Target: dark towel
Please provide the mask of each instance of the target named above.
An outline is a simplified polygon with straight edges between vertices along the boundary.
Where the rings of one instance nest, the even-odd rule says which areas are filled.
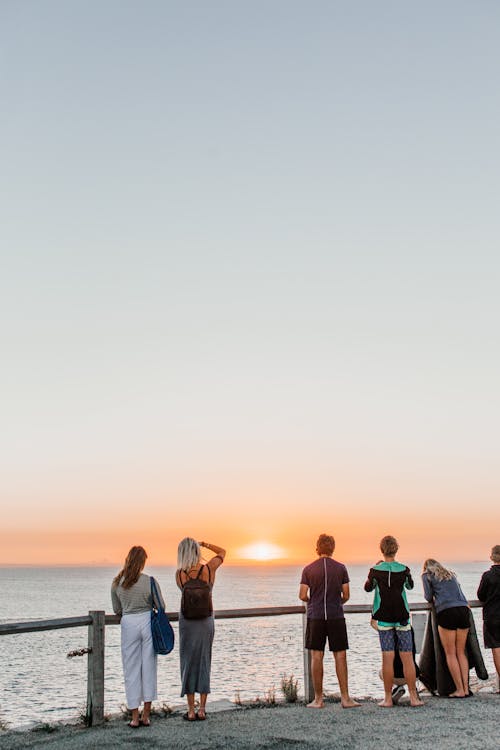
[[[456,689],[448,669],[445,654],[440,641],[435,610],[433,606],[429,614],[419,661],[420,673],[420,680],[432,694],[437,693],[442,696],[448,695]],[[470,621],[470,628],[467,640],[466,649],[470,669],[474,668],[479,679],[484,680],[488,679],[488,674],[485,667],[478,640],[472,611],[469,611]]]

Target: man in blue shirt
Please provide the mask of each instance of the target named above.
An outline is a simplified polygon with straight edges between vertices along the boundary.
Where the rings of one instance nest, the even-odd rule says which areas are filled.
[[[307,624],[305,642],[305,648],[311,651],[311,664],[312,678],[315,696],[313,701],[308,704],[308,708],[324,708],[323,689],[323,663],[325,644],[328,637],[329,649],[333,652],[337,677],[339,684],[342,707],[349,708],[360,705],[349,696],[346,651],[348,647],[348,640],[343,605],[349,598],[349,579],[346,566],[332,559],[335,543],[333,536],[321,534],[317,540],[316,549],[319,558],[304,568],[300,583],[299,598],[307,604]]]

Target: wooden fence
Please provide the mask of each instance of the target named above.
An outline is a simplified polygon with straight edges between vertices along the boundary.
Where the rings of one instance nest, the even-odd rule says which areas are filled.
[[[71,617],[36,621],[0,623],[0,636],[88,626],[87,706],[86,717],[88,726],[94,726],[104,721],[104,671],[105,649],[105,626],[119,625],[120,617],[99,610],[89,612],[87,616]],[[237,619],[253,617],[267,617],[289,615],[302,615],[304,637],[307,620],[305,606],[300,606],[218,610],[214,613],[215,619]],[[312,685],[310,652],[304,648],[304,692],[306,700],[311,701],[314,696]],[[344,609],[345,615],[371,613],[371,605],[345,604]],[[410,612],[425,612],[430,609],[430,604],[424,603],[410,603]],[[178,620],[178,612],[168,612],[171,623]],[[471,607],[482,607],[481,602],[474,600],[468,602]]]

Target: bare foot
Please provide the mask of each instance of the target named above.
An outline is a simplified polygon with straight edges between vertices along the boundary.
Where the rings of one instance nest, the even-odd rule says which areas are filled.
[[[388,700],[389,699],[385,699],[377,704],[379,705],[377,706],[385,708],[389,708],[394,706],[392,699]]]
[[[448,695],[449,698],[462,698],[466,697],[466,694],[462,692],[456,691]]]
[[[425,705],[423,701],[421,701],[418,697],[415,699],[411,698],[410,701],[410,705],[413,707],[421,707]]]
[[[342,700],[341,699],[341,704],[343,708],[349,708],[360,707],[361,704],[349,697],[348,699]]]
[[[311,702],[312,703],[307,704],[307,708],[319,709],[323,709],[325,705],[323,701],[317,701],[316,699]]]

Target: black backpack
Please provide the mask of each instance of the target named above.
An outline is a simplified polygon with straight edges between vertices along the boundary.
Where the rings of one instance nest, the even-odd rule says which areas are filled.
[[[189,578],[183,586],[181,602],[181,610],[185,619],[202,619],[210,616],[213,612],[211,587],[209,583],[200,579],[200,575],[204,566],[201,566],[196,578]]]

